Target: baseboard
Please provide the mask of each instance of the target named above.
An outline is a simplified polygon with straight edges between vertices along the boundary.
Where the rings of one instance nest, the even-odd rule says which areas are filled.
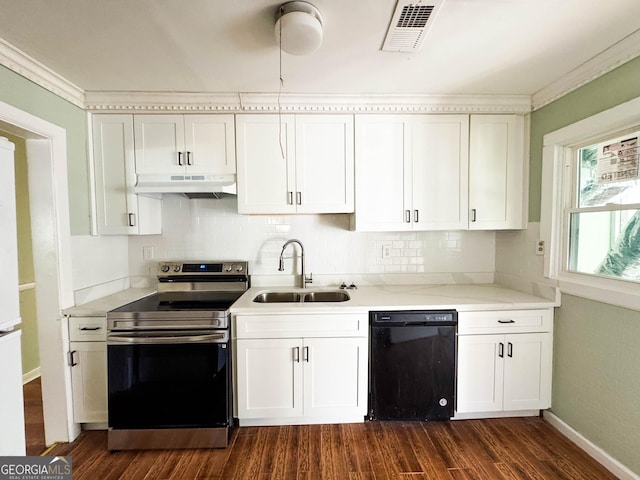
[[[31,370],[31,371],[24,374],[23,375],[22,380],[24,385],[41,376],[40,367],[36,367],[38,368]]]
[[[567,424],[558,417],[549,411],[545,411],[543,415],[544,419],[561,433],[576,444],[589,455],[602,465],[608,470],[622,480],[640,480],[640,476],[632,471],[610,455]]]

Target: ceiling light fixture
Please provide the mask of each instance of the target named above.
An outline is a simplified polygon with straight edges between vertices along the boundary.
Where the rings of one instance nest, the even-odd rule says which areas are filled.
[[[312,53],[320,47],[323,38],[322,17],[319,10],[313,5],[304,1],[290,1],[278,7],[275,28],[275,34],[281,50],[293,55],[307,55]]]

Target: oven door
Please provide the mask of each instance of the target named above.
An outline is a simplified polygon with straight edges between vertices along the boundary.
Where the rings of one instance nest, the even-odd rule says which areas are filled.
[[[108,425],[113,429],[209,428],[230,426],[230,359],[228,331],[161,331],[110,332],[107,339],[108,359]]]

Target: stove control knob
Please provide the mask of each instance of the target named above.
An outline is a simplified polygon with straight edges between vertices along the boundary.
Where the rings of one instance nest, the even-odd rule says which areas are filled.
[[[225,265],[224,270],[227,272],[231,272],[232,270],[232,265]]]
[[[164,265],[161,267],[161,271],[165,273],[169,271],[170,269],[169,265]]]
[[[178,272],[180,272],[181,268],[181,266],[179,265],[174,265],[173,267],[173,271],[177,273]]]
[[[236,271],[238,272],[242,272],[243,268],[243,266],[241,265],[236,265]]]

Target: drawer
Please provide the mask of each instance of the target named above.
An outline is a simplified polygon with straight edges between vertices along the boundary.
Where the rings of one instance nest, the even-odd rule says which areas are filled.
[[[472,312],[458,312],[458,335],[486,333],[489,334],[500,333],[551,332],[553,327],[553,310],[549,309],[543,310],[516,310],[494,311]]]
[[[271,314],[269,315],[239,315],[234,318],[234,334],[236,338],[283,338],[306,337],[363,337],[368,335],[368,315],[357,314]]]
[[[69,317],[69,337],[70,341],[106,341],[106,317]]]

